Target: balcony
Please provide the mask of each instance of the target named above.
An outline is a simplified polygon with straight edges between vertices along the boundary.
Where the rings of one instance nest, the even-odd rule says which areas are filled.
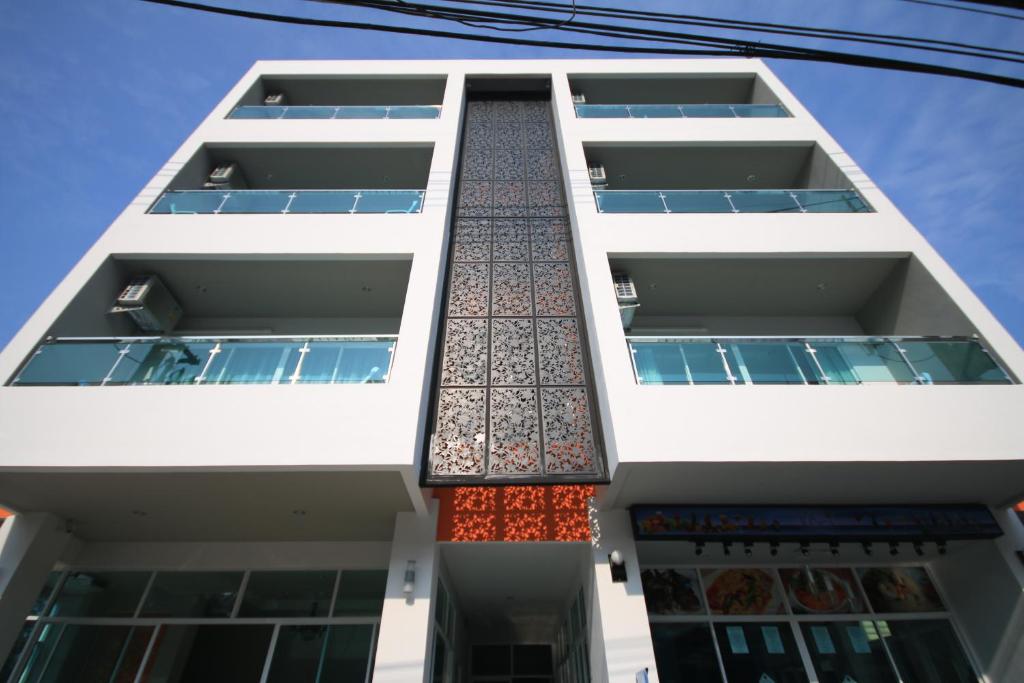
[[[592,119],[611,118],[617,119],[680,118],[787,118],[791,115],[761,79],[754,74],[714,75],[661,75],[617,74],[619,75],[570,76],[570,86],[574,97],[576,117]]]
[[[239,103],[227,116],[231,119],[375,119],[380,120],[435,119],[440,116],[445,80],[442,76],[334,78],[294,76],[262,77],[244,96]]]
[[[815,144],[709,145],[680,144],[659,146],[590,144],[584,147],[589,168],[603,170],[604,180],[598,179],[593,186],[598,213],[688,213],[867,213],[873,210],[852,186],[852,182],[823,150]]]
[[[109,257],[80,291],[10,381],[11,386],[95,386],[213,384],[368,384],[388,382],[400,326],[410,268],[408,259],[292,259],[171,258],[149,259]],[[123,307],[119,291],[141,276],[159,279],[161,296],[151,293],[132,309]]]
[[[91,386],[241,384],[362,384],[387,382],[397,337],[283,337],[261,336],[228,338],[190,337],[90,338],[56,338],[43,343],[10,384],[14,386]]]
[[[358,190],[182,190],[165,192],[150,210],[151,214],[309,214],[329,213],[372,214],[416,213],[421,212],[424,194],[423,190],[382,190],[362,189]]]
[[[178,172],[166,190],[149,209],[150,214],[409,214],[421,213],[432,154],[431,146],[379,147],[351,146],[302,147],[275,145],[206,145]],[[217,168],[230,170],[228,174],[211,174]]]
[[[1011,384],[1012,380],[978,341],[969,339],[885,338],[863,337],[830,338],[826,337],[783,338],[773,337],[712,338],[706,337],[649,337],[632,336],[628,338],[636,381],[646,385],[689,384],[792,384],[813,385],[890,383],[907,384]]]

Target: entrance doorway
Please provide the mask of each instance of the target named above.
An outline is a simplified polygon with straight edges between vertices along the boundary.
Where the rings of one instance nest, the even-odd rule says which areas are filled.
[[[431,683],[589,683],[589,596],[592,583],[589,543],[447,543],[442,545],[440,576],[435,596],[432,674]]]

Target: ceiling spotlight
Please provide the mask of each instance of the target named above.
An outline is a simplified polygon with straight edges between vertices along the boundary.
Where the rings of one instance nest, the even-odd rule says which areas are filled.
[[[744,553],[747,557],[752,556],[753,547],[753,543],[749,542],[743,542]]]
[[[779,543],[774,541],[769,543],[769,551],[771,556],[777,556],[779,549]]]
[[[863,542],[862,544],[862,548],[865,554],[869,556],[872,554],[872,547],[870,542]]]
[[[806,557],[809,553],[810,547],[808,542],[801,542],[799,545],[801,555]]]
[[[695,547],[695,552],[696,556],[701,556],[704,551],[705,543],[701,541],[702,542],[696,542]]]
[[[747,176],[746,180],[751,183],[756,182],[757,178],[756,174],[751,173]]]
[[[723,548],[723,553],[726,557],[727,556],[731,555],[731,542],[725,542],[722,544]]]
[[[889,551],[891,556],[895,556],[899,553],[898,547],[898,543],[894,542],[889,542]]]
[[[918,556],[923,556],[924,553],[923,544],[922,542],[913,542],[913,548],[915,552]]]
[[[839,556],[839,543],[835,541],[829,542],[829,550],[833,556]]]

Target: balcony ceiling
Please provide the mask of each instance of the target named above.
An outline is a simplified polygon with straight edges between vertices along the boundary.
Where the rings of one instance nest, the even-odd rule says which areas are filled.
[[[284,76],[266,77],[250,91],[243,100],[243,104],[260,105],[265,94],[282,92],[286,94],[290,105],[322,105],[327,106],[360,105],[438,105],[442,102],[446,80],[444,76],[401,77],[371,76],[356,78],[331,78],[292,75]]]
[[[589,76],[570,76],[572,91],[586,95],[587,103],[602,104],[666,104],[749,103],[754,82],[754,76],[750,74],[723,75],[719,74],[685,77],[671,76],[653,77],[649,75],[627,74]]]
[[[742,258],[670,259],[615,258],[611,260],[611,270],[628,272],[636,284],[641,306],[637,314],[645,316],[676,316],[699,315],[734,316],[799,316],[852,315],[858,313],[900,259],[894,258],[804,258],[746,259]]]
[[[276,318],[335,317],[366,318],[401,318],[411,263],[407,260],[215,260],[135,259],[118,261],[125,276],[154,273],[160,276],[179,301],[188,317]]]
[[[586,157],[589,165],[601,164],[606,168],[609,189],[792,189],[805,187],[806,171],[814,149],[811,144],[761,145],[740,145],[719,143],[710,145],[586,145]]]
[[[89,541],[290,541],[343,540],[348,541],[391,540],[395,513],[413,510],[399,472],[226,472],[188,473],[163,471],[83,473],[51,472],[8,472],[0,474],[0,504],[20,512],[45,511],[74,521],[75,535]]]

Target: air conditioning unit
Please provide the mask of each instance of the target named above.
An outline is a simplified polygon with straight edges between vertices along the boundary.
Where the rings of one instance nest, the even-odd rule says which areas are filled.
[[[575,105],[579,105],[586,104],[586,99],[584,94],[571,94],[572,103]]]
[[[206,183],[204,185],[204,189],[214,189],[218,190],[237,189],[245,189],[247,184],[239,166],[234,162],[224,162],[216,166],[211,172]]]
[[[269,106],[285,106],[287,103],[287,97],[282,93],[270,93],[265,96],[264,105]]]
[[[607,186],[607,177],[605,169],[602,165],[589,166],[589,176],[592,186],[599,187]]]
[[[628,331],[631,327],[636,310],[640,306],[635,284],[631,278],[627,273],[619,272],[612,274],[613,284],[622,322],[623,328]]]
[[[136,325],[143,331],[165,333],[173,329],[179,321],[183,311],[179,304],[161,280],[155,275],[145,275],[134,278],[128,282],[115,301],[115,306],[108,311],[113,314],[127,314],[131,316]]]

